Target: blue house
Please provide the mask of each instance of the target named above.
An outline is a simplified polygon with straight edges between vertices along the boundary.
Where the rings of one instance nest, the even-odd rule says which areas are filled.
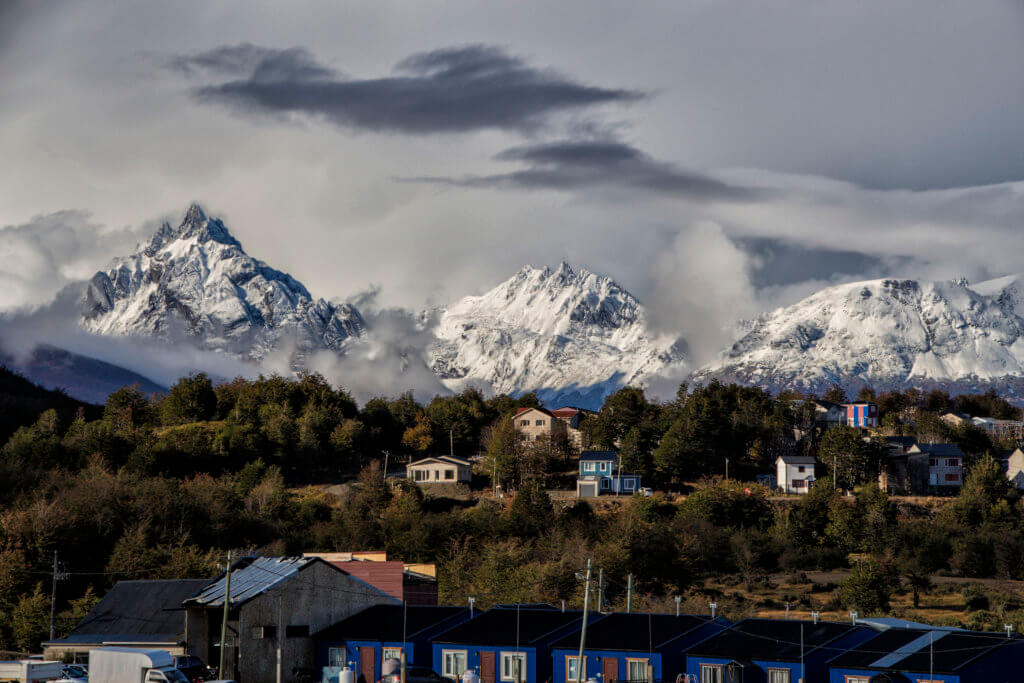
[[[381,666],[384,660],[392,658],[398,659],[404,649],[408,666],[432,666],[432,658],[430,638],[469,619],[469,608],[451,607],[400,605],[377,605],[364,610],[314,634],[317,671],[324,671],[324,681],[332,678],[347,664],[351,666],[358,682],[373,683],[381,678]]]
[[[585,643],[585,679],[596,678],[604,683],[613,683],[617,681],[646,681],[648,664],[653,668],[653,681],[673,681],[683,668],[683,652],[696,643],[727,628],[729,623],[721,618],[711,620],[707,618],[688,615],[612,613],[588,626]],[[576,683],[579,679],[577,661],[579,657],[580,628],[553,644],[553,683]]]
[[[1024,679],[1021,668],[1024,657],[1024,640],[1018,637],[1010,638],[1004,633],[984,633],[942,628],[912,629],[892,628],[831,660],[829,664],[829,683],[916,683],[920,681],[931,681],[935,683],[1008,683]]]
[[[577,497],[596,497],[603,494],[622,494],[631,495],[641,489],[641,475],[637,473],[628,473],[620,471],[618,467],[619,461],[618,453],[614,451],[583,451],[580,456],[580,463],[577,484]]]
[[[433,638],[433,669],[452,680],[460,678],[462,673],[469,669],[478,671],[482,683],[517,683],[544,683],[552,674],[551,644],[582,624],[581,613],[577,611],[562,611],[549,606],[498,606],[487,611],[469,621]]]
[[[695,645],[686,652],[686,673],[691,681],[702,683],[817,683],[828,680],[827,662],[846,649],[857,646],[878,633],[872,628],[845,623],[766,619],[745,619],[730,628]]]

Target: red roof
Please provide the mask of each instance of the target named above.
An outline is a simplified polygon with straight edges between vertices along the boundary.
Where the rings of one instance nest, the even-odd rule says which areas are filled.
[[[557,417],[572,417],[582,412],[580,409],[571,407],[563,407],[551,411],[551,414]]]

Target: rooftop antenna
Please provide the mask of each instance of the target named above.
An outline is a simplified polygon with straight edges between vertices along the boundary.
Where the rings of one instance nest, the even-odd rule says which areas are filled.
[[[785,604],[784,602],[785,608],[785,619],[789,621],[790,615],[790,611],[791,603],[787,602]]]
[[[852,624],[856,624],[858,617],[859,616],[857,611],[851,611],[849,614]]]
[[[675,596],[674,601],[675,599],[676,611],[676,617],[680,616],[681,597],[679,596]]]
[[[1014,628],[1012,624],[1004,624],[1004,628],[1007,634],[1007,638],[1011,638],[1013,629]]]
[[[473,618],[474,614],[474,607],[476,599],[475,597],[469,597],[468,599],[470,614],[470,618]]]
[[[716,618],[716,614],[717,608],[718,607],[717,602],[710,602],[711,618],[714,619]]]

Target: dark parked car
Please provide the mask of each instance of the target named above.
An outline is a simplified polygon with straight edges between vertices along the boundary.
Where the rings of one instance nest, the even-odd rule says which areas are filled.
[[[428,667],[408,666],[406,672],[406,683],[450,683],[449,679],[445,678]],[[400,672],[382,677],[380,683],[400,683],[401,679]]]
[[[198,657],[185,655],[174,656],[174,666],[192,683],[199,683],[203,681],[212,680],[216,678],[211,668],[207,667]]]

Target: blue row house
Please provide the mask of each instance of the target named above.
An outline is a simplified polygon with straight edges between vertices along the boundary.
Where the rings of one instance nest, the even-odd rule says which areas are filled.
[[[551,644],[578,628],[583,621],[579,611],[564,611],[548,606],[523,606],[519,608],[511,605],[495,607],[467,622],[443,633],[433,639],[433,666],[435,671],[450,679],[458,680],[467,669],[477,670],[482,683],[544,683],[552,674]]]
[[[749,618],[689,648],[686,654],[686,673],[688,681],[702,683],[817,683],[828,680],[828,663],[839,653],[862,643],[878,633],[870,627],[845,623]]]
[[[374,683],[382,677],[382,663],[389,658],[399,659],[404,648],[408,666],[421,666],[428,667],[432,666],[431,638],[468,620],[470,616],[469,608],[390,604],[370,607],[314,634],[317,670],[325,673],[324,681],[334,679],[344,666],[350,665],[359,683]]]
[[[924,629],[889,629],[833,659],[829,665],[829,683],[1007,683],[1024,680],[1021,665],[1024,661],[1024,640],[1019,637],[1008,638],[1006,633],[988,633],[929,627]]]
[[[623,473],[619,468],[619,454],[615,451],[587,451],[581,452],[577,485],[577,497],[596,497],[603,494],[618,494],[631,495],[637,492],[642,486],[640,473]]]
[[[729,624],[726,620],[688,615],[625,613],[612,613],[588,626],[585,643],[585,679],[595,678],[605,683],[620,681],[646,681],[648,665],[652,668],[653,681],[673,681],[684,668],[684,652],[694,644],[727,628]],[[579,658],[580,628],[553,644],[553,683],[579,683],[579,673],[577,663]]]

